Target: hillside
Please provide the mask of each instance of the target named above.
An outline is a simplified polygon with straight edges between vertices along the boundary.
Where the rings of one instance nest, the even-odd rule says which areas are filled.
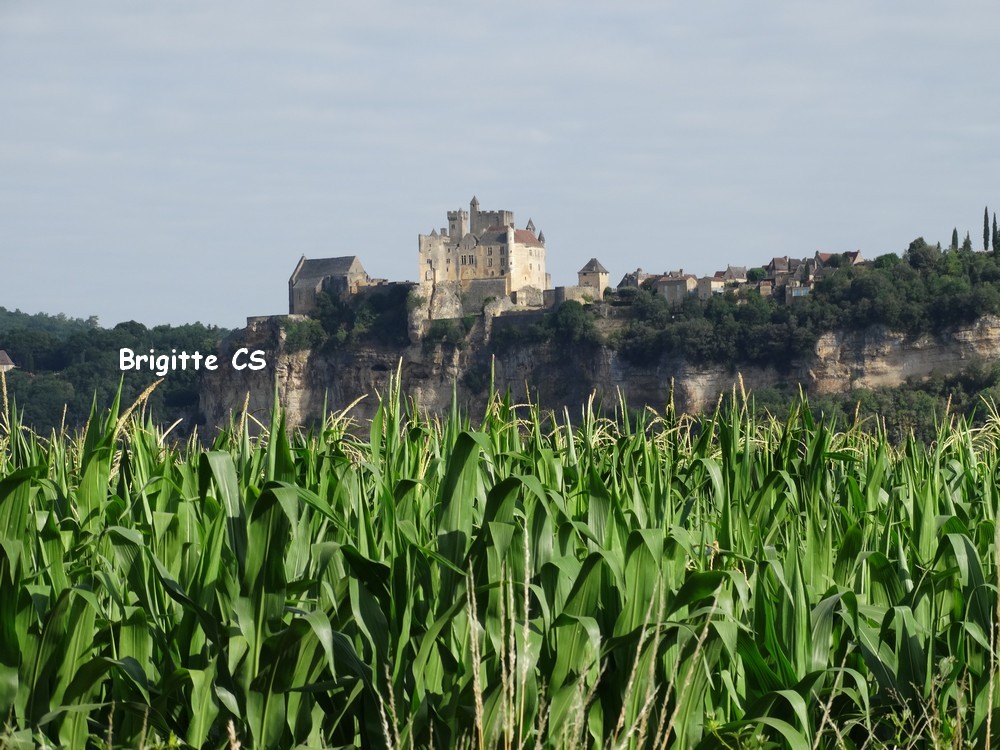
[[[485,314],[431,320],[433,303],[401,284],[343,300],[322,296],[313,315],[251,318],[247,327],[223,340],[224,331],[208,326],[146,327],[132,321],[105,330],[92,321],[0,311],[0,344],[19,366],[8,377],[8,389],[28,423],[44,430],[66,423],[70,427],[85,423],[95,392],[100,407],[109,404],[122,380],[127,403],[157,379],[150,371],[120,373],[117,348],[217,352],[224,361],[241,346],[265,351],[268,365],[263,371],[171,372],[150,399],[150,412],[164,425],[183,418],[182,433],[201,423],[211,431],[249,396],[252,412],[263,421],[270,415],[275,387],[294,424],[314,424],[326,408],[342,409],[364,396],[370,404],[399,367],[402,388],[422,409],[437,414],[451,405],[453,395],[474,414],[484,408],[489,383],[554,410],[577,408],[594,394],[611,411],[623,396],[630,409],[661,408],[672,397],[677,407],[693,413],[709,409],[741,380],[756,394],[758,408],[782,412],[802,387],[821,411],[847,421],[877,415],[901,438],[911,429],[926,438],[949,406],[951,414],[986,416],[983,398],[999,393],[1000,262],[994,254],[942,249],[917,238],[901,256],[885,255],[863,264],[830,255],[810,283],[810,295],[790,300],[780,287],[767,297],[747,286],[729,286],[704,301],[692,295],[674,304],[651,288],[620,289],[587,306],[569,300],[555,309],[510,311],[510,306],[487,301]],[[353,411],[361,419],[372,415],[364,400]]]
[[[180,350],[213,352],[226,331],[198,323],[181,326],[156,326],[151,328],[133,321],[120,323],[112,328],[102,328],[94,317],[86,321],[67,318],[63,315],[29,314],[0,308],[0,350],[6,351],[18,367],[6,374],[7,397],[14,402],[25,423],[43,432],[63,426],[73,428],[85,425],[95,400],[99,409],[108,408],[121,387],[122,400],[129,404],[158,378],[149,369],[124,373],[119,370],[119,349],[127,347],[139,352]],[[165,425],[183,418],[181,430],[186,432],[198,422],[199,376],[194,370],[170,374],[151,396],[148,408]]]

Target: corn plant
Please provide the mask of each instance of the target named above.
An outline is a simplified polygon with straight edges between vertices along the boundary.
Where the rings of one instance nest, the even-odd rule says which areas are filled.
[[[740,394],[702,419],[678,415],[672,407],[631,413],[623,401],[555,414],[497,393],[475,422],[456,405],[443,417],[425,417],[392,386],[367,426],[337,414],[309,433],[289,430],[277,409],[256,438],[244,411],[209,444],[175,441],[151,423],[141,404],[93,415],[82,433],[38,435],[20,425],[14,403],[0,414],[0,706],[2,746],[416,748],[1000,747],[997,670],[999,417],[976,430],[958,420],[944,423],[934,444],[891,444],[884,432],[834,431],[803,402],[782,418],[757,419],[751,397]]]

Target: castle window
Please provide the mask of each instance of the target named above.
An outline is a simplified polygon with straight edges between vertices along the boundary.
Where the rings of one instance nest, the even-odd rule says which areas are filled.
[[[493,263],[492,259],[488,259],[488,266],[492,267]]]

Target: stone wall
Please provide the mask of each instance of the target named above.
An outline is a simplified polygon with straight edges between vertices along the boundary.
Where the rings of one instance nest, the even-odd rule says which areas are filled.
[[[530,286],[519,289],[511,294],[511,298],[514,304],[519,307],[542,307],[545,303],[543,291],[539,288]]]
[[[509,281],[505,278],[497,278],[493,279],[478,279],[470,280],[462,296],[462,305],[464,314],[480,314],[489,300],[508,296],[507,286]]]
[[[570,300],[585,304],[601,301],[603,292],[592,286],[560,286],[550,290],[544,290],[543,294],[544,306],[550,308],[557,307],[566,301]]]

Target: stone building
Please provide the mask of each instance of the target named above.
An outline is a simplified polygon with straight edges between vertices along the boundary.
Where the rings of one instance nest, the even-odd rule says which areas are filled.
[[[604,291],[608,287],[609,273],[596,258],[591,258],[589,262],[578,272],[578,285],[581,287],[589,287],[597,289],[602,296]]]
[[[628,288],[637,288],[641,286],[648,280],[656,278],[658,274],[648,273],[644,272],[640,267],[633,272],[626,273],[618,284],[616,289],[620,290]]]
[[[725,290],[725,279],[720,276],[715,276],[707,277],[698,278],[697,285],[697,292],[698,298],[704,301],[711,299],[713,295],[719,294],[723,294]]]
[[[342,297],[357,293],[360,288],[367,286],[372,282],[357,256],[347,256],[319,259],[307,259],[303,254],[289,280],[289,314],[309,314],[315,307],[318,293],[325,292],[332,297]]]
[[[550,278],[546,270],[545,234],[540,233],[536,236],[534,223],[530,219],[524,229],[516,229],[513,212],[504,210],[494,211],[481,211],[477,197],[472,197],[469,211],[459,210],[447,212],[448,225],[427,235],[418,235],[419,278],[422,283],[434,285],[445,282],[457,282],[464,291],[476,280],[502,280],[506,295],[529,288],[541,291],[550,288]]]
[[[698,284],[697,279],[693,274],[685,274],[682,268],[678,271],[672,271],[654,280],[653,288],[656,293],[661,296],[670,304],[681,304],[688,297],[696,292]]]

